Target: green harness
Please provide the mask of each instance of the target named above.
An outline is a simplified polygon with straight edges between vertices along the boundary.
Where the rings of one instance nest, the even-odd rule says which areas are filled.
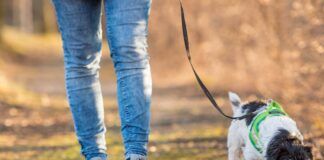
[[[253,118],[250,129],[249,136],[250,141],[254,147],[258,152],[262,154],[263,150],[263,145],[259,139],[259,127],[260,125],[266,118],[276,116],[288,116],[286,112],[283,109],[280,104],[276,102],[271,100],[271,101],[265,109]]]

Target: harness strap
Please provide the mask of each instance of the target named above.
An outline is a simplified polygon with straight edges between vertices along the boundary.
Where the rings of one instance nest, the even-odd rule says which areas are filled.
[[[258,152],[262,154],[263,153],[263,149],[264,147],[259,138],[260,138],[259,132],[260,130],[260,124],[266,119],[270,117],[277,116],[288,116],[286,112],[283,109],[280,104],[274,101],[271,101],[268,105],[265,110],[261,111],[257,116],[256,115],[252,121],[250,129],[249,136],[250,141],[253,146]]]
[[[185,47],[187,55],[187,58],[189,62],[196,79],[200,87],[215,109],[223,115],[224,117],[235,120],[241,120],[255,115],[255,113],[251,113],[238,117],[233,117],[225,114],[219,106],[216,101],[213,97],[212,95],[205,85],[196,71],[193,65],[191,58],[190,50],[189,37],[188,35],[184,9],[181,0],[179,0],[180,4],[181,12],[181,18],[183,35]]]

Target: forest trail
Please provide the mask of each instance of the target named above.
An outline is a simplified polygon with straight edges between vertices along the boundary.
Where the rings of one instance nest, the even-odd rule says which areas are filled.
[[[73,125],[70,112],[65,97],[64,70],[62,57],[60,54],[42,55],[36,54],[20,59],[9,60],[2,68],[6,76],[15,85],[25,94],[20,102],[12,103],[1,102],[0,135],[0,159],[6,160],[19,159],[38,159],[42,160],[49,159],[79,159],[80,157],[78,149],[79,147],[73,132]],[[225,143],[226,129],[229,122],[218,115],[203,97],[197,96],[201,94],[197,88],[186,86],[179,86],[159,87],[159,85],[155,85],[152,103],[152,125],[151,143],[149,148],[152,159],[185,159],[190,157],[196,159],[212,159],[215,157],[226,157]],[[118,110],[116,100],[116,93],[115,78],[111,62],[108,57],[104,56],[101,63],[101,72],[100,74],[105,105],[105,114],[107,129],[108,152],[112,159],[121,159],[123,151],[119,129],[119,123]],[[25,104],[24,101],[31,102]]]
[[[324,151],[324,31],[324,0],[287,0],[283,1],[259,0],[229,0],[207,0],[201,1],[189,0],[184,3],[186,11],[193,61],[200,75],[226,113],[231,114],[227,91],[235,91],[245,100],[253,100],[257,98],[272,98],[281,103],[290,116],[294,118],[305,136],[307,143],[313,143],[317,159],[323,159]],[[18,0],[0,1],[0,160],[80,160],[79,147],[73,131],[73,125],[65,94],[64,75],[61,40],[57,27],[54,10],[49,0],[33,0],[22,3]],[[149,148],[150,160],[226,160],[226,134],[230,122],[214,110],[199,88],[187,63],[184,50],[178,1],[170,0],[152,2],[149,30],[149,48],[153,78],[152,117],[152,131]],[[122,160],[123,152],[116,98],[116,81],[111,61],[108,55],[108,47],[105,41],[100,73],[105,107],[105,118],[107,129],[108,152],[111,160]]]
[[[10,60],[2,67],[6,77],[22,90],[23,98],[17,103],[7,103],[1,100],[0,137],[0,159],[6,160],[21,159],[37,159],[41,160],[50,159],[80,159],[79,148],[73,130],[73,125],[70,112],[65,97],[64,72],[62,55],[58,54],[42,55],[34,54],[23,58],[23,61],[19,60]],[[157,84],[154,88],[154,94],[152,102],[152,127],[151,142],[149,148],[151,159],[216,159],[226,159],[226,134],[229,121],[216,113],[209,103],[202,95],[199,89],[193,86],[174,86],[162,87]],[[101,80],[105,106],[105,113],[106,123],[108,130],[107,136],[108,146],[108,152],[112,159],[121,159],[123,151],[119,128],[119,123],[118,110],[116,100],[116,93],[115,78],[111,62],[107,56],[104,56],[101,63]],[[306,138],[312,142],[316,142],[317,147],[323,147],[324,133],[317,130],[312,134],[307,133]],[[221,96],[217,97],[227,113],[230,113],[227,97]],[[306,123],[317,123],[307,118],[298,120],[304,122],[302,126],[306,131],[313,130]],[[317,112],[322,114],[324,108],[317,108],[317,110],[306,109],[305,112]]]

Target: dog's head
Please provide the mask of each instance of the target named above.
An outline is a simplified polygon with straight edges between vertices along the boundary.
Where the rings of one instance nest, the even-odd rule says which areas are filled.
[[[234,116],[238,116],[245,115],[251,113],[252,113],[258,110],[266,105],[266,102],[259,100],[252,101],[248,102],[242,102],[240,98],[237,94],[233,92],[229,92],[229,97],[234,114]],[[255,116],[250,116],[252,117],[248,117],[244,120],[246,121],[246,125],[248,126],[250,125],[252,121]]]
[[[266,153],[267,160],[312,160],[313,156],[312,154],[312,150],[311,146],[304,145],[296,136],[291,135],[287,130],[283,129],[281,129],[272,139],[269,144]]]

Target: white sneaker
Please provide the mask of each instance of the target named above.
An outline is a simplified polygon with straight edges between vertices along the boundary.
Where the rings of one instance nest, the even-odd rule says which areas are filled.
[[[131,155],[127,156],[126,160],[147,160],[146,156],[135,154],[129,154]]]
[[[94,157],[89,160],[106,160],[101,157]]]

